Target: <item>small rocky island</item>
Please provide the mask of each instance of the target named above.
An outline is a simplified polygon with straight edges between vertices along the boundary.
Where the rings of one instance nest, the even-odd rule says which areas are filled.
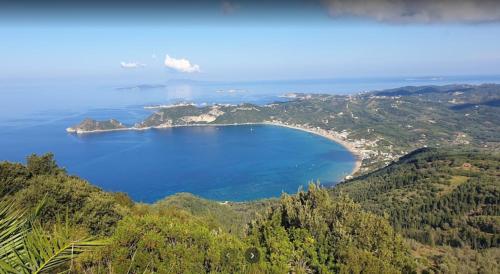
[[[67,132],[80,134],[83,133],[106,131],[114,130],[127,129],[127,127],[120,122],[114,119],[112,119],[105,121],[98,121],[91,119],[87,118],[77,125],[66,129]]]
[[[271,124],[291,127],[315,133],[339,142],[355,153],[362,162],[362,172],[386,165],[412,150],[427,146],[467,145],[473,147],[500,150],[500,134],[497,130],[500,126],[500,84],[484,84],[482,85],[456,85],[409,87],[347,95],[304,94],[300,93],[287,94],[288,101],[264,105],[242,104],[237,105],[219,104],[200,107],[193,104],[183,104],[155,106],[155,112],[143,121],[127,126],[116,120],[98,121],[87,119],[77,125],[70,127],[66,131],[79,134],[119,130],[142,130],[152,128],[166,128],[182,126],[258,124]]]

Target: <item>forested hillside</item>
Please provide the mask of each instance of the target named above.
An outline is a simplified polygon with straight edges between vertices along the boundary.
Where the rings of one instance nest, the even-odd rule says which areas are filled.
[[[405,236],[432,247],[436,246],[469,249],[494,257],[498,267],[500,235],[500,154],[455,149],[443,150],[425,148],[412,152],[389,166],[341,184],[331,191],[336,195],[343,193],[349,195],[365,209],[382,216],[387,216],[394,228]]]

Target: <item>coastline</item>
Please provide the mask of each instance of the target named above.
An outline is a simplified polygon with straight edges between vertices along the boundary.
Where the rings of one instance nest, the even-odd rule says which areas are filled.
[[[351,176],[357,173],[361,169],[362,163],[362,155],[358,149],[348,142],[345,141],[330,134],[316,130],[303,127],[279,123],[269,122],[264,122],[259,124],[279,126],[285,127],[289,128],[303,131],[323,137],[341,145],[345,148],[351,153],[355,156],[355,164],[352,171],[351,171],[350,175],[346,176],[347,177]],[[325,129],[321,131],[326,131]]]
[[[102,133],[106,132],[121,131],[140,131],[152,129],[161,129],[181,127],[188,127],[211,126],[229,126],[252,125],[268,125],[284,127],[302,131],[317,135],[330,140],[341,145],[345,148],[351,153],[355,156],[355,163],[353,169],[349,175],[344,178],[348,179],[354,175],[359,172],[362,166],[362,161],[363,157],[359,150],[352,144],[333,135],[322,129],[307,128],[303,126],[297,125],[290,125],[282,123],[265,121],[263,122],[246,123],[218,124],[197,124],[175,125],[165,125],[146,127],[141,128],[135,127],[131,127],[112,129],[98,130],[84,131],[80,130],[76,130],[72,128],[68,128],[65,130],[69,133],[80,134]]]

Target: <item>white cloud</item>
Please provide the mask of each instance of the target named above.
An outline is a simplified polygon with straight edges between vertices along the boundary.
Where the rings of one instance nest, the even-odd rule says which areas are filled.
[[[199,65],[193,64],[188,60],[183,58],[177,59],[173,58],[168,55],[167,54],[165,58],[164,65],[167,67],[175,70],[181,72],[187,73],[200,72],[200,68]]]
[[[125,69],[133,69],[143,67],[144,67],[147,65],[135,62],[123,62],[123,60],[120,64],[121,67]]]

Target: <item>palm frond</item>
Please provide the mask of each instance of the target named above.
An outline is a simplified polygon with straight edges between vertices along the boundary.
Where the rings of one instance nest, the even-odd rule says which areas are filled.
[[[66,239],[48,236],[40,227],[35,227],[25,240],[26,251],[26,256],[22,256],[22,264],[31,273],[44,273],[55,268],[57,268],[74,259],[80,254],[86,251],[92,250],[93,248],[105,245],[106,241],[97,240],[93,240],[89,238],[76,241],[70,241]]]
[[[0,202],[0,273],[44,273],[51,272],[63,266],[74,259],[80,254],[100,246],[106,245],[106,241],[96,240],[89,238],[78,240],[70,240],[67,234],[48,233],[38,224],[34,220],[40,211],[43,202],[30,215],[18,210],[12,205],[4,200]]]
[[[28,220],[25,213],[15,208],[13,204],[6,201],[1,201],[0,204],[0,262],[2,262],[1,267],[12,258],[16,256],[15,253],[21,251],[23,247],[23,240],[28,231],[27,226]]]

